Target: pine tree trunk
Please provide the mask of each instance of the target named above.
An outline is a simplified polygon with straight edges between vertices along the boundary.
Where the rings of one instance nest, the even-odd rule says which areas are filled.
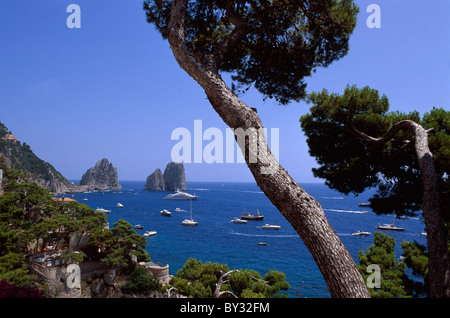
[[[291,177],[280,165],[269,149],[264,134],[260,131],[263,127],[258,114],[246,105],[232,92],[214,69],[213,62],[207,64],[207,57],[203,56],[201,62],[189,54],[184,44],[184,18],[187,2],[174,0],[172,4],[169,38],[169,42],[175,58],[181,67],[201,85],[214,109],[229,127],[252,133],[248,141],[239,144],[246,160],[248,166],[260,188],[297,232],[313,256],[328,286],[332,297],[369,297],[365,283],[353,259],[327,220],[320,204],[294,181]],[[256,153],[257,160],[253,160],[251,153]]]
[[[429,262],[428,271],[429,269],[430,296],[438,298],[450,297],[450,272],[447,231],[446,230],[443,217],[440,211],[440,195],[438,179],[435,169],[433,157],[428,145],[428,132],[420,125],[413,123],[413,128],[415,132],[415,149],[422,175],[423,190],[424,194],[422,204],[422,209],[426,227]]]
[[[428,270],[430,289],[430,297],[439,298],[450,297],[450,270],[448,244],[447,232],[442,214],[440,210],[440,192],[438,178],[435,169],[433,157],[428,144],[428,131],[423,128],[420,124],[410,120],[403,120],[394,124],[384,136],[380,138],[374,138],[363,133],[353,126],[354,133],[362,140],[375,145],[382,146],[394,137],[397,132],[401,130],[410,130],[414,135],[414,144],[416,155],[422,175],[423,192],[422,208],[427,234],[427,242],[429,262],[428,266]]]

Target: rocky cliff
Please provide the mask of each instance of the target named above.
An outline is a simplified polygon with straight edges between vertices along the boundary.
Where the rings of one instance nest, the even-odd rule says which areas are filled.
[[[11,133],[6,126],[0,123],[0,160],[10,168],[16,169],[26,173],[29,177],[30,181],[37,183],[40,186],[56,194],[60,194],[74,191],[75,185],[69,181],[49,163],[37,157],[31,149],[26,143],[22,143],[13,135]]]
[[[87,170],[80,180],[79,185],[84,191],[102,191],[121,190],[122,188],[118,181],[118,173],[116,168],[105,157],[95,164],[95,166]]]
[[[166,167],[163,174],[159,168],[155,170],[152,174],[148,176],[146,183],[143,190],[150,191],[174,191],[178,190],[183,191],[187,190],[186,182],[185,177],[185,170],[182,163],[169,162]]]

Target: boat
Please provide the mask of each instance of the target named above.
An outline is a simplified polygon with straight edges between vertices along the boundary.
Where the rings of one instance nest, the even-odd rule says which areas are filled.
[[[358,206],[361,207],[370,207],[370,203],[359,203]]]
[[[427,236],[427,232],[423,231],[425,232],[420,232],[420,235],[423,236]]]
[[[194,226],[198,225],[198,222],[197,222],[192,219],[186,219],[184,220],[183,220],[181,224],[183,225]]]
[[[403,231],[404,231],[404,228],[396,227],[395,224],[395,216],[394,216],[392,224],[389,224],[377,225],[376,229],[386,230]]]
[[[139,224],[138,224],[134,226],[134,229],[143,229],[143,226]]]
[[[112,211],[110,210],[105,210],[107,209],[96,207],[98,208],[94,211],[99,212],[109,213]]]
[[[150,236],[153,236],[157,234],[157,232],[155,231],[147,231],[142,235],[146,237]]]
[[[403,231],[405,230],[404,228],[396,227],[395,224],[395,214],[393,218],[393,222],[394,223],[390,224],[377,225],[376,229],[387,230],[399,231]]]
[[[363,231],[359,230],[355,231],[357,232],[352,233],[353,236],[358,236],[369,235],[372,233],[370,232]]]
[[[247,220],[240,219],[236,217],[232,219],[231,222],[233,223],[244,224],[248,222]]]
[[[168,194],[164,199],[169,200],[195,200],[199,197],[195,195],[194,195],[184,192],[177,190],[176,192],[172,194]]]
[[[377,225],[377,229],[386,230],[405,231],[404,230],[404,228],[396,227],[395,228],[394,224],[384,224],[382,225]]]
[[[267,243],[265,242],[259,242],[258,245],[267,245]]]
[[[276,230],[280,229],[281,226],[277,225],[274,225],[266,224],[264,225],[260,228],[265,229],[271,229]]]
[[[116,207],[121,208],[124,206],[120,203],[117,203]]]
[[[177,207],[176,209],[175,207],[175,211],[180,212],[181,210],[181,209]]]
[[[190,201],[190,219],[187,219],[183,220],[181,224],[184,225],[190,226],[194,226],[198,225],[198,222],[194,221],[192,217],[192,201]]]
[[[160,214],[164,216],[171,216],[171,212],[166,209],[164,209],[160,211]]]
[[[260,215],[258,208],[257,210],[257,214],[244,213],[241,215],[241,219],[246,220],[263,220],[264,216],[265,215]]]

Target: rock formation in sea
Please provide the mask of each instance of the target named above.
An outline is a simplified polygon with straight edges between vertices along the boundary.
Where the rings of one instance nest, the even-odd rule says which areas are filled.
[[[121,190],[122,188],[118,181],[118,173],[116,168],[105,157],[95,164],[95,166],[87,170],[83,175],[79,183],[79,186],[84,188],[85,191],[102,191]]]
[[[181,163],[171,162],[166,165],[163,175],[158,167],[152,174],[147,177],[146,183],[143,190],[150,191],[174,191],[178,190],[183,191],[187,190],[184,165]]]
[[[165,186],[162,172],[158,167],[154,172],[147,177],[146,183],[144,187],[144,190],[149,191],[163,191],[165,188]]]

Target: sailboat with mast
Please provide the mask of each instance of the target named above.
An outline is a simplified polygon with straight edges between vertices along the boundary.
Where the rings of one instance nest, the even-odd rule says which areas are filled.
[[[194,226],[198,225],[198,222],[194,221],[192,215],[192,202],[190,199],[190,219],[187,219],[183,220],[181,224],[184,225],[190,226]]]
[[[406,230],[404,228],[398,227],[395,226],[395,214],[393,217],[393,222],[394,223],[390,224],[377,225],[377,229],[386,230],[402,231]]]

